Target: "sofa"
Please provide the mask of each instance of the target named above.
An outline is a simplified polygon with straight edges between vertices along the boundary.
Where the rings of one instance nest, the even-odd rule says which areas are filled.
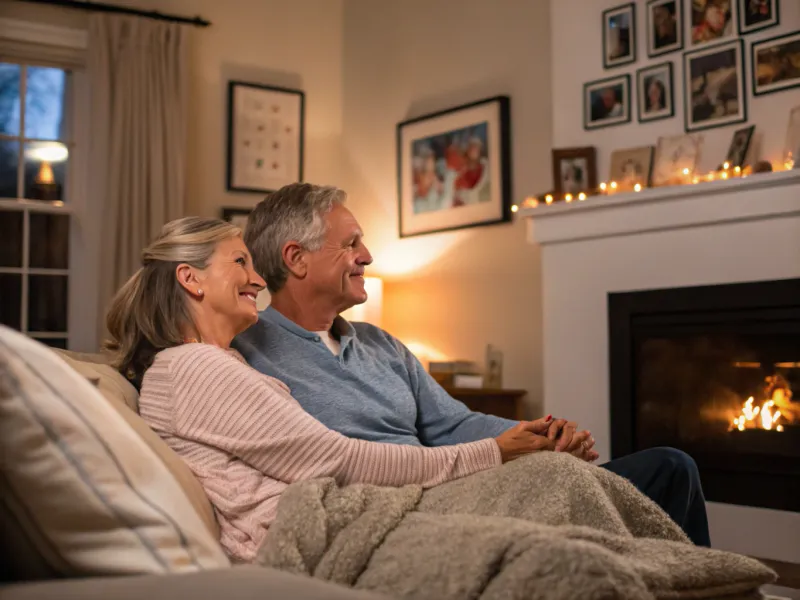
[[[0,552],[0,600],[82,599],[155,600],[179,598],[241,600],[273,598],[378,600],[379,596],[288,573],[252,566],[232,565],[220,547],[214,511],[198,480],[181,460],[137,414],[137,390],[99,355],[54,350],[0,325]]]

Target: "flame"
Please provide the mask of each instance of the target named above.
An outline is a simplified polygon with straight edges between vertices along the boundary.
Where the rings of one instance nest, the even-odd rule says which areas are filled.
[[[43,161],[41,164],[40,169],[35,178],[35,183],[45,184],[49,184],[55,181],[53,172],[51,167],[48,162]]]
[[[775,404],[773,399],[768,400],[759,406],[754,404],[754,397],[751,396],[743,405],[741,415],[733,419],[731,429],[737,429],[741,431],[748,429],[758,428],[766,430],[774,430],[780,432],[784,430],[783,425],[777,422],[782,416],[780,410],[774,408]]]

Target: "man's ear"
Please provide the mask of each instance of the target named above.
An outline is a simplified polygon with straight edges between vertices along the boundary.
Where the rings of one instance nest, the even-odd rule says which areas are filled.
[[[289,271],[296,277],[300,279],[305,278],[308,270],[308,266],[306,258],[307,254],[300,244],[294,241],[289,241],[282,247],[282,258]]]
[[[203,295],[202,285],[197,276],[196,270],[191,266],[185,263],[181,263],[176,268],[176,278],[180,285],[191,295],[197,298],[202,297]]]

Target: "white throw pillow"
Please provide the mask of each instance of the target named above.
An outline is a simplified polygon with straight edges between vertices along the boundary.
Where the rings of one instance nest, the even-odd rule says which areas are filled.
[[[230,563],[216,540],[211,536],[176,479],[151,448],[104,399],[97,389],[48,347],[0,325],[0,482],[4,508],[17,520],[48,565],[64,575],[106,575],[176,573],[230,567]]]

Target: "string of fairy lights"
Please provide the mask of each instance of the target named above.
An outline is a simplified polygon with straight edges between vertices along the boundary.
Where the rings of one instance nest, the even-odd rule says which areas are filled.
[[[737,178],[745,178],[752,174],[790,170],[794,168],[794,161],[790,153],[785,162],[772,164],[765,161],[743,168],[731,165],[728,161],[722,164],[719,170],[703,174],[695,174],[688,168],[684,168],[680,174],[674,179],[671,185],[690,185],[706,182],[722,181]],[[636,193],[647,188],[638,182],[622,186],[618,181],[601,182],[596,189],[576,193],[566,193],[560,194],[548,193],[538,196],[530,196],[526,198],[519,204],[512,205],[511,210],[514,214],[521,208],[544,207],[562,203],[582,202],[592,197],[613,195],[619,193],[631,192]]]

